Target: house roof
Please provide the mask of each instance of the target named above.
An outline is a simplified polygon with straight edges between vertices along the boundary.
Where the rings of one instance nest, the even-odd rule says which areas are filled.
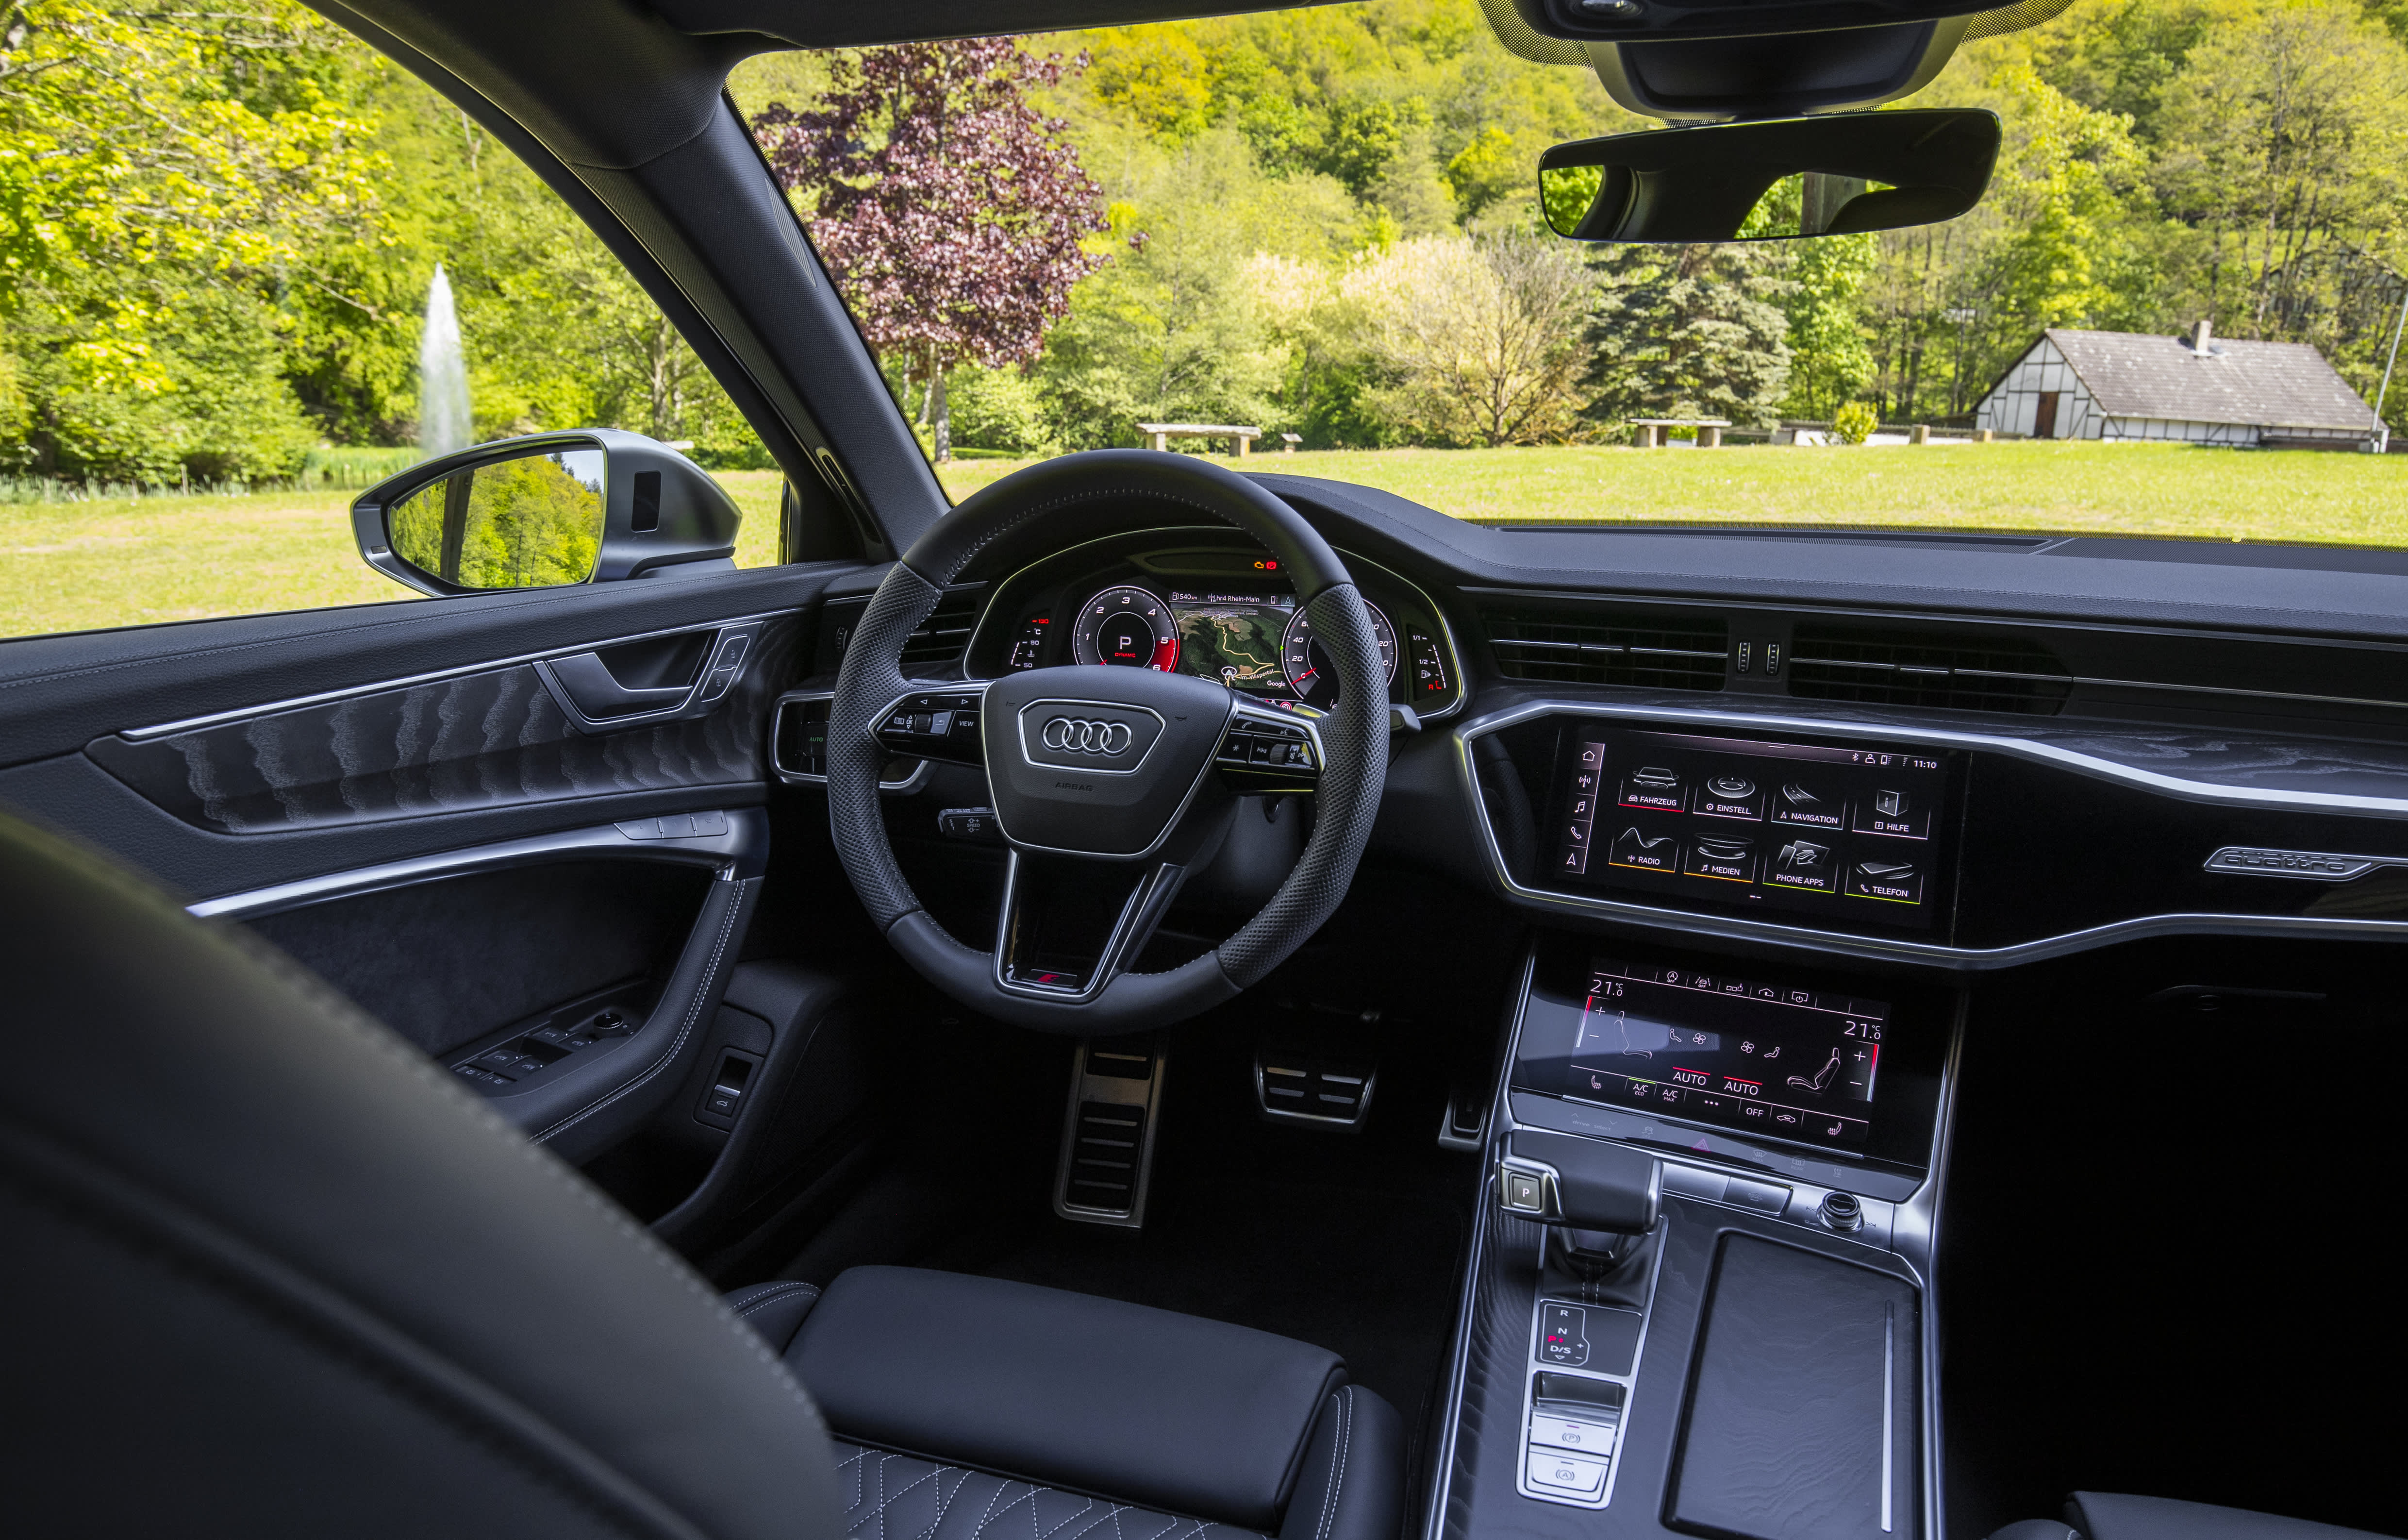
[[[2238,339],[2212,341],[2207,355],[2198,354],[2187,340],[2169,337],[2050,328],[2042,335],[2055,344],[2107,416],[2291,428],[2374,430],[2375,414],[2313,345]]]

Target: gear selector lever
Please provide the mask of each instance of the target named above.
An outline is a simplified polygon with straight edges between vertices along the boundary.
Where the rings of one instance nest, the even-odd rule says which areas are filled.
[[[1613,1248],[1607,1237],[1640,1237],[1655,1230],[1661,1205],[1662,1166],[1658,1159],[1626,1145],[1527,1128],[1513,1130],[1497,1173],[1498,1201],[1507,1213],[1581,1234],[1606,1233],[1581,1244],[1583,1249]]]
[[[1530,1129],[1515,1129],[1497,1172],[1498,1202],[1507,1212],[1548,1226],[1545,1264],[1585,1285],[1603,1285],[1645,1253],[1661,1208],[1662,1164],[1656,1158],[1625,1145]]]

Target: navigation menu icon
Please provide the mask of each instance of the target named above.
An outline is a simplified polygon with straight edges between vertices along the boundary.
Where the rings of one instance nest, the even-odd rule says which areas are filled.
[[[1843,827],[1844,798],[1837,787],[1820,783],[1811,777],[1784,777],[1772,799],[1770,814],[1772,822],[1836,830]]]

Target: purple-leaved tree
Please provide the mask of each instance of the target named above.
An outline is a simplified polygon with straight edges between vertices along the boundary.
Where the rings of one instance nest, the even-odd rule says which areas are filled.
[[[951,458],[945,372],[967,360],[993,368],[1035,358],[1049,324],[1067,311],[1071,286],[1104,260],[1082,248],[1082,237],[1106,227],[1098,209],[1100,192],[1060,133],[1068,125],[1031,108],[1025,93],[1085,66],[1086,57],[1036,56],[999,37],[882,47],[835,55],[828,94],[812,111],[772,103],[756,117],[755,131],[782,185],[812,201],[812,237],[873,348],[905,359],[905,384],[925,381],[921,418],[932,425],[937,460]]]

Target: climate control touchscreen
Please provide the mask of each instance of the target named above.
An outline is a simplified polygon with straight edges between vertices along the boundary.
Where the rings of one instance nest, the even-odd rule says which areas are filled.
[[[1752,1131],[1761,1136],[1861,1152],[1870,1143],[1890,1006],[1886,1001],[1761,982],[1726,973],[1602,959],[1592,962],[1570,1051],[1549,1050],[1562,1065],[1561,1095]]]
[[[1943,820],[1949,778],[1947,757],[1937,754],[1750,741],[1583,725],[1570,732],[1552,855],[1555,880],[1805,912],[1869,923],[1926,928],[1944,906]]]

